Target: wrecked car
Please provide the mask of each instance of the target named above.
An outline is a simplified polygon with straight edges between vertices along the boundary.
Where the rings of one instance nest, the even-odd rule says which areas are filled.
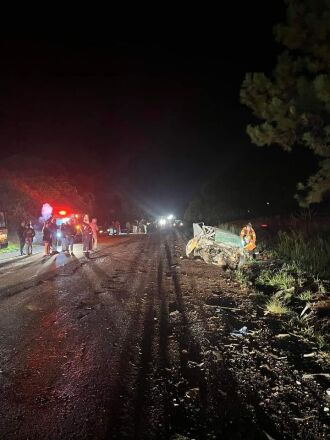
[[[186,244],[186,253],[187,257],[199,257],[209,264],[214,264],[226,269],[236,270],[248,257],[247,252],[241,247],[241,240],[238,235],[222,229],[204,225],[204,223],[194,223],[193,226],[194,237]]]

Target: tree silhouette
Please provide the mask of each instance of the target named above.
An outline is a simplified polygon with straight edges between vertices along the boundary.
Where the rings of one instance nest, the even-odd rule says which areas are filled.
[[[287,23],[278,25],[275,29],[276,40],[286,47],[284,52],[280,55],[272,75],[268,76],[264,73],[248,73],[242,85],[240,96],[242,103],[252,109],[254,116],[263,122],[247,126],[247,132],[253,143],[259,146],[266,146],[277,144],[287,151],[291,151],[293,147],[303,148],[309,147],[319,159],[319,166],[317,172],[310,177],[305,184],[298,184],[300,206],[307,206],[313,203],[318,203],[325,199],[330,193],[330,0],[287,0]]]

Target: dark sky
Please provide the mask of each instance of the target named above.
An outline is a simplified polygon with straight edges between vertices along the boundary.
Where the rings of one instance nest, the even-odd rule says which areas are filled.
[[[56,159],[73,174],[82,172],[95,177],[98,183],[98,191],[110,191],[115,182],[155,212],[172,210],[179,215],[194,192],[210,175],[256,147],[251,145],[245,132],[246,123],[252,120],[250,112],[239,104],[239,88],[247,71],[270,71],[274,65],[279,48],[274,42],[272,27],[284,18],[284,8],[280,0],[266,2],[232,2],[208,26],[205,21],[201,27],[197,22],[172,30],[170,23],[157,29],[157,22],[149,33],[142,24],[140,31],[108,32],[107,28],[87,27],[78,31],[54,28],[44,32],[1,33],[0,111],[0,137],[1,153],[5,156],[18,153]]]

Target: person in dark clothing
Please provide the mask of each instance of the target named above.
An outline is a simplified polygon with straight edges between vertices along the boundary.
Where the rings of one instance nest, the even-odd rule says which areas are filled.
[[[26,224],[23,220],[17,230],[17,234],[19,239],[20,247],[20,256],[25,255],[23,251],[24,250],[25,242],[25,236]]]
[[[52,251],[53,253],[57,253],[57,230],[56,217],[52,217],[50,223],[49,228],[51,232],[52,238],[52,244],[51,242]]]
[[[43,234],[44,250],[44,256],[46,256],[50,255],[50,248],[52,244],[52,234],[50,226],[51,223],[49,219],[48,221],[45,222],[42,230]]]
[[[32,224],[33,223],[29,222],[24,234],[27,248],[27,255],[32,255],[32,247],[33,239],[35,235],[35,232],[32,226]]]
[[[76,234],[76,223],[74,215],[71,215],[70,219],[67,225],[67,242],[68,250],[70,251],[71,255],[75,255],[73,253],[73,249],[74,241]]]
[[[86,214],[83,218],[83,223],[82,221],[81,227],[83,246],[83,251],[84,255],[88,258],[89,257],[89,253],[92,249],[92,240],[93,234],[91,226],[90,228],[89,216]]]
[[[62,223],[61,228],[60,226],[61,234],[62,252],[68,253],[68,224],[66,223]]]

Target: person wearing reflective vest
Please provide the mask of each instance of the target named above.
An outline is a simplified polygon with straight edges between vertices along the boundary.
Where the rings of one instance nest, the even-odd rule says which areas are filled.
[[[254,251],[256,247],[256,234],[253,228],[251,223],[248,223],[247,225],[242,228],[240,235],[241,240],[243,248],[249,252],[250,252]]]

